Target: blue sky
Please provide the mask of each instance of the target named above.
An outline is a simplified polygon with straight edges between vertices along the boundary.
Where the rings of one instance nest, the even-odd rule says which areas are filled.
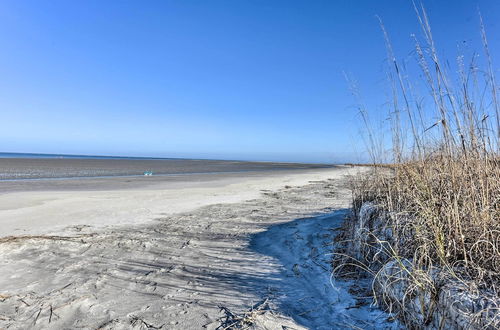
[[[364,159],[363,144],[359,136],[360,119],[353,108],[354,102],[342,73],[346,71],[358,80],[364,100],[374,117],[385,117],[386,87],[384,69],[385,47],[375,14],[383,19],[399,57],[410,56],[412,48],[411,34],[420,32],[411,1],[397,0],[360,1],[350,0],[326,1],[189,1],[43,1],[0,1],[0,151],[23,152],[178,157],[324,162],[358,161]],[[444,56],[453,60],[460,51],[481,50],[477,9],[483,14],[493,56],[500,50],[499,35],[500,2],[495,0],[425,1],[439,50]]]

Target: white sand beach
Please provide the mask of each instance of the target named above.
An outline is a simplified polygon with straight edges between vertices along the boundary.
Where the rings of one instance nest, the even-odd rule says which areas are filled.
[[[113,189],[111,183],[102,190],[54,188],[31,191],[2,192],[0,201],[0,328],[66,329],[70,328],[99,329],[224,329],[236,320],[233,315],[242,315],[257,305],[258,311],[251,314],[254,329],[326,329],[359,326],[364,328],[397,327],[387,321],[388,315],[370,305],[370,299],[353,297],[349,292],[352,287],[363,290],[362,282],[337,281],[331,278],[329,262],[335,235],[350,205],[350,192],[347,188],[347,175],[365,170],[360,168],[338,168],[250,174],[187,176],[180,180],[131,184],[127,188]]]

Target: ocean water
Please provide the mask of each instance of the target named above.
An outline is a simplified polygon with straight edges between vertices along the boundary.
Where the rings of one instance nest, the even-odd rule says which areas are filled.
[[[79,155],[57,154],[30,153],[16,153],[0,152],[0,158],[30,158],[53,159],[175,159],[173,158],[147,157],[139,157],[117,156],[110,156],[88,155]]]
[[[332,165],[290,163],[234,161],[161,158],[119,157],[72,155],[41,154],[0,153],[0,180],[17,180],[83,178],[130,176],[142,176],[147,172],[151,172],[153,176],[201,174],[207,173],[225,173],[284,170],[326,168]]]

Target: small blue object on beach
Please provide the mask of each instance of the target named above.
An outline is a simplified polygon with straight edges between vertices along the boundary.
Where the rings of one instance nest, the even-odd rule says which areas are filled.
[[[144,171],[144,176],[152,176],[153,174],[154,173],[150,171],[146,171],[145,173]]]

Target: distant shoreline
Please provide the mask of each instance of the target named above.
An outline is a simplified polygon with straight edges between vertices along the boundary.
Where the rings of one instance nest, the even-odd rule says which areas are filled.
[[[64,158],[54,157],[9,157],[0,157],[0,181],[25,181],[55,179],[71,179],[133,177],[143,176],[145,172],[152,172],[153,176],[166,176],[210,174],[238,173],[268,171],[285,170],[310,169],[332,168],[336,165],[270,162],[261,162],[214,160],[176,159],[130,158],[95,157],[91,156],[85,157],[74,156]]]
[[[98,176],[86,176],[64,177],[52,177],[32,178],[10,179],[0,179],[0,182],[23,182],[40,181],[63,180],[84,180],[93,179],[134,178],[146,176],[143,174],[132,174],[130,175],[120,175]],[[247,170],[243,171],[235,171],[213,172],[195,172],[175,173],[155,174],[150,176],[159,177],[166,177],[183,176],[196,175],[211,174],[215,175],[232,174],[239,174],[261,172],[266,172],[264,171]],[[296,170],[300,170],[299,168],[295,169],[287,169],[277,168],[275,169],[270,169],[266,171],[277,171]],[[331,168],[335,167],[335,165],[332,165]],[[329,166],[324,168],[330,168]]]
[[[27,158],[58,159],[143,159],[158,160],[181,159],[186,159],[184,158],[178,158],[156,157],[127,156],[96,155],[90,155],[68,154],[63,154],[41,153],[30,153],[8,152],[0,152],[0,158]]]

